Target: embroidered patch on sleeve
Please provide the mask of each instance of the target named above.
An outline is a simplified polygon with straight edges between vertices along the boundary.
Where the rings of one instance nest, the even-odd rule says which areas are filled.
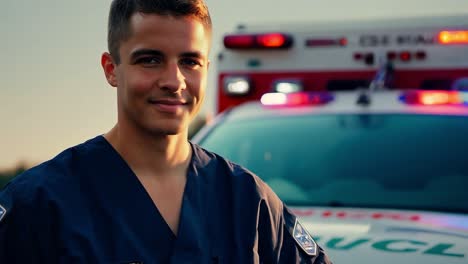
[[[296,218],[295,226],[294,224],[293,236],[295,240],[298,244],[307,254],[311,256],[315,256],[317,253],[317,245],[310,234],[307,231],[299,222]]]
[[[0,223],[4,217],[6,213],[6,209],[1,205],[0,206]]]

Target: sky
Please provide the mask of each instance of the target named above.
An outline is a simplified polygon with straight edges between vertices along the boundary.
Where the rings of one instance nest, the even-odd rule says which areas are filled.
[[[100,64],[100,56],[106,49],[106,32],[108,10],[111,0],[18,0],[12,1],[0,0],[0,46],[0,169],[13,167],[21,163],[34,164],[50,159],[61,151],[95,136],[106,132],[116,123],[116,98],[115,89],[109,86],[105,80]],[[213,42],[206,100],[202,113],[213,113],[216,70],[216,55],[221,48],[223,34],[234,30],[238,24],[259,23],[325,21],[441,15],[446,14],[468,14],[468,0],[460,0],[289,0],[285,1],[267,0],[206,0],[213,20]]]

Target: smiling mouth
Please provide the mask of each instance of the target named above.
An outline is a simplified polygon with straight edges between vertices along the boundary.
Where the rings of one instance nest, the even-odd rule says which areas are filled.
[[[180,105],[185,105],[188,103],[184,100],[176,99],[158,99],[156,100],[150,99],[147,101],[151,104],[171,105],[175,105],[173,106]]]
[[[181,112],[184,106],[188,105],[188,102],[184,100],[176,99],[158,99],[156,100],[150,99],[149,98],[148,103],[152,105],[160,112],[172,114],[176,114]]]

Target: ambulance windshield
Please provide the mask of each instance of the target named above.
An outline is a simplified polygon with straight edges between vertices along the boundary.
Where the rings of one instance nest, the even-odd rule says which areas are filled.
[[[461,212],[468,212],[468,193],[465,189],[468,184],[468,123],[465,117],[453,117],[428,115],[376,114],[332,114],[316,116],[277,117],[258,120],[228,122],[220,125],[200,145],[250,169],[267,182],[286,203],[306,205],[334,205],[388,208],[422,209]]]

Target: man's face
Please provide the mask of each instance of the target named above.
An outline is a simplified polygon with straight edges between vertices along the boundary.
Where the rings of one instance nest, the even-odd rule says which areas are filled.
[[[210,34],[198,20],[188,17],[175,17],[136,13],[130,20],[131,36],[128,40],[122,42],[119,48],[121,63],[114,66],[115,80],[118,92],[119,125],[131,126],[153,134],[173,135],[186,131],[189,123],[198,112],[204,99],[207,76]]]

